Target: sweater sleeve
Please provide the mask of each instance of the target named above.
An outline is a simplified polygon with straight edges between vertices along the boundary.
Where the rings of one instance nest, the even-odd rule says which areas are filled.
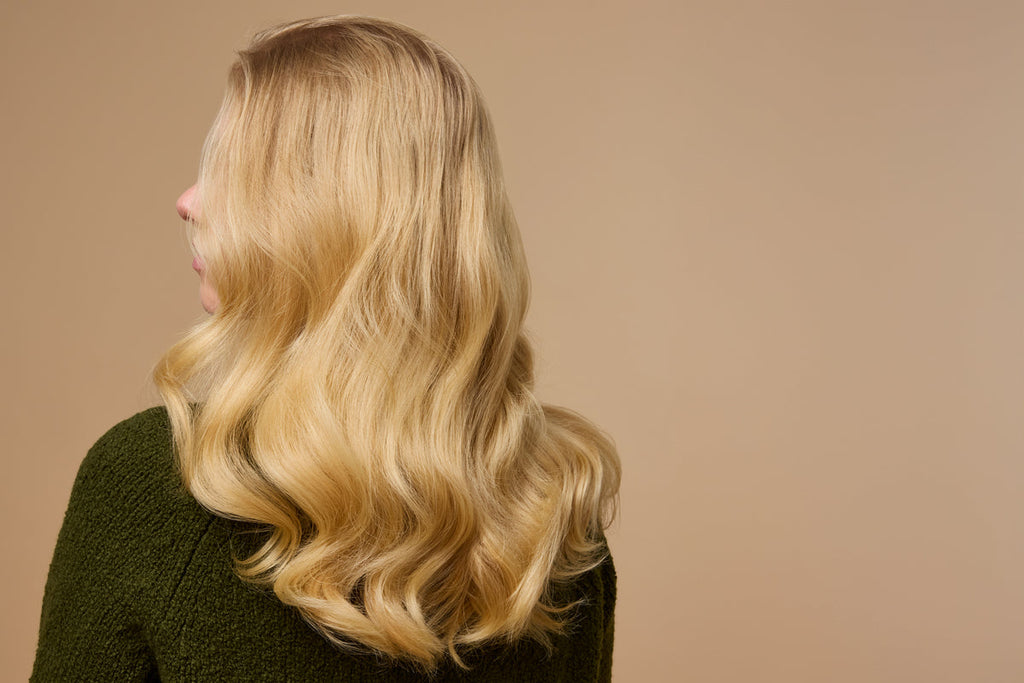
[[[138,567],[154,554],[144,543],[148,525],[145,500],[152,497],[152,486],[131,461],[133,434],[128,420],[111,430],[92,447],[79,468],[52,560],[46,585],[32,681],[134,681],[157,680],[156,668],[141,615],[151,595],[140,585]]]

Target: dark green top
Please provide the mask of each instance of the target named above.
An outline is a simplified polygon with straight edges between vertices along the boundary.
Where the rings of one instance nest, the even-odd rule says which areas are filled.
[[[164,408],[151,408],[115,426],[94,445],[80,467],[52,561],[45,592],[33,681],[391,681],[426,681],[410,667],[372,654],[341,651],[310,627],[294,608],[283,605],[271,592],[258,590],[232,573],[231,549],[240,550],[255,537],[236,533],[250,528],[210,514],[185,491],[172,458],[170,426]],[[464,659],[472,668],[466,673],[447,660],[430,681],[610,681],[616,576],[610,559],[578,579],[566,596],[583,598],[567,635],[556,637],[551,655],[538,644],[525,640],[514,646],[495,646],[470,652]]]

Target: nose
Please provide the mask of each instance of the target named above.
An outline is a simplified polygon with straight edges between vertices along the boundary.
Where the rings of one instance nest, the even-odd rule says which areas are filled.
[[[183,220],[190,221],[194,221],[196,217],[196,208],[195,203],[197,187],[194,183],[180,195],[176,203],[176,209],[178,214]]]

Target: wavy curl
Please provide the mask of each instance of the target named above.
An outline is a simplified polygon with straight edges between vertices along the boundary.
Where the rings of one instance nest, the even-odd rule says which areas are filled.
[[[204,146],[198,184],[200,211],[189,234],[219,295],[219,309],[167,352],[153,373],[169,412],[182,479],[197,501],[219,516],[261,524],[270,533],[255,554],[235,561],[240,577],[266,585],[339,646],[368,648],[433,669],[447,653],[458,663],[461,647],[528,637],[544,642],[565,626],[564,605],[552,604],[552,588],[598,565],[606,552],[601,535],[614,514],[621,467],[612,440],[571,410],[539,403],[533,392],[533,351],[522,326],[529,300],[529,275],[517,226],[505,192],[493,129],[477,86],[462,66],[440,46],[409,28],[383,20],[342,16],[290,23],[258,34],[232,67],[225,99]]]

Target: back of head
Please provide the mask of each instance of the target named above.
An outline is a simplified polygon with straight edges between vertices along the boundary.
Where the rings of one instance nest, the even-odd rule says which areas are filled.
[[[238,563],[241,576],[267,584],[333,641],[364,646],[432,668],[442,654],[495,639],[544,638],[562,625],[549,591],[601,561],[600,532],[610,520],[620,473],[612,441],[572,411],[541,404],[533,394],[532,351],[522,328],[529,300],[529,278],[519,233],[504,189],[494,133],[479,90],[465,70],[441,46],[399,24],[361,17],[334,17],[290,23],[257,35],[231,69],[226,97],[204,148],[198,191],[201,210],[191,234],[218,292],[220,308],[163,357],[154,374],[170,413],[183,480],[198,501],[219,515],[259,523],[273,530],[260,551]]]

